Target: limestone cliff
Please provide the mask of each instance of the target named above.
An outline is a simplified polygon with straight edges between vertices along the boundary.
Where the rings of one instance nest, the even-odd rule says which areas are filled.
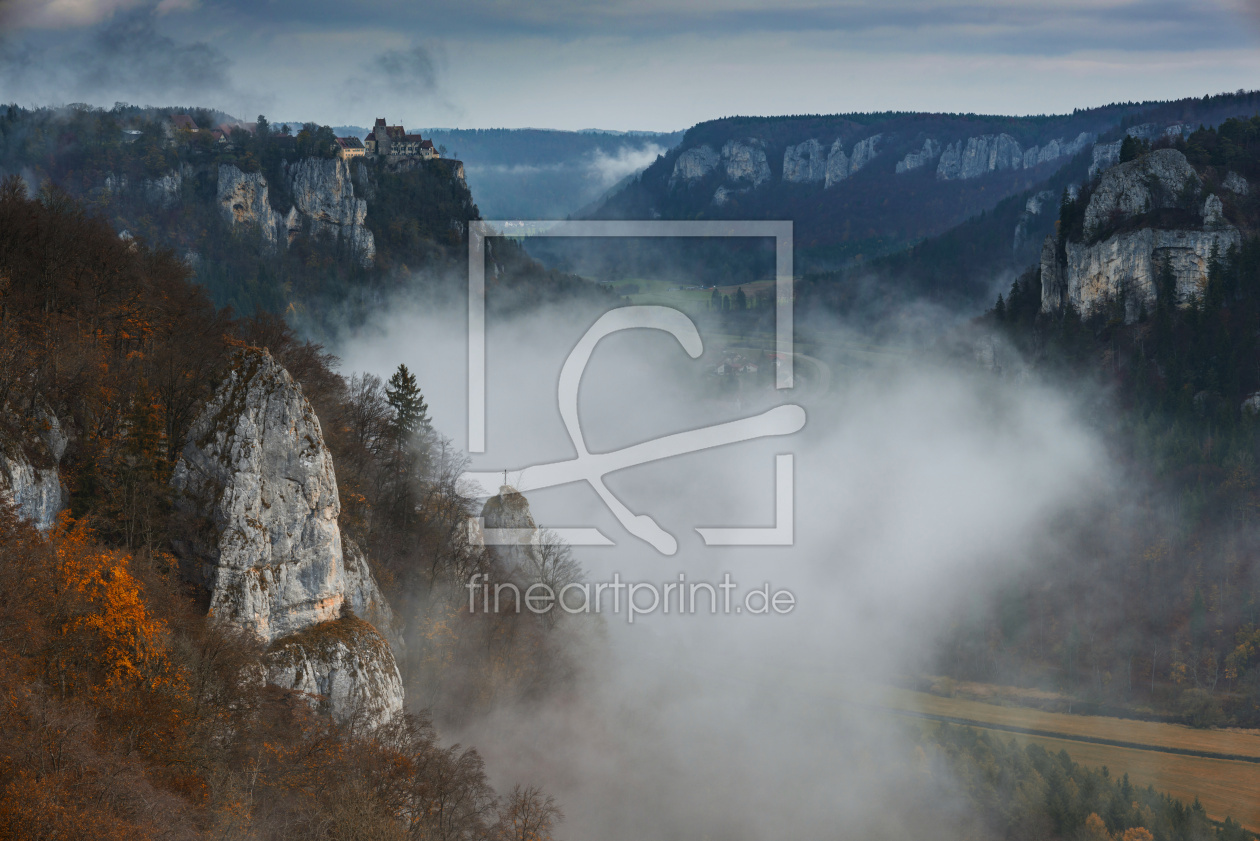
[[[1025,150],[1009,134],[983,135],[960,140],[945,147],[940,155],[936,174],[939,180],[963,180],[975,178],[994,172],[1030,168],[1067,156],[1074,155],[1093,141],[1093,135],[1082,131],[1074,140],[1052,139],[1044,145],[1035,145]]]
[[[783,180],[787,182],[808,183],[824,181],[826,173],[826,158],[822,144],[817,139],[810,139],[802,143],[788,146],[784,152]]]
[[[64,453],[67,441],[56,418],[50,412],[40,411],[33,420],[38,432],[24,447],[20,442],[5,442],[5,446],[0,448],[0,497],[15,506],[19,515],[44,532],[55,524],[58,514],[66,507],[67,497],[61,482],[57,465]]]
[[[1202,181],[1180,151],[1173,149],[1161,149],[1131,161],[1117,165],[1105,171],[1086,208],[1084,223],[1084,236],[1087,241],[1093,239],[1110,224],[1154,210],[1179,206],[1188,192],[1198,191]]]
[[[675,163],[670,181],[671,185],[680,182],[690,182],[703,178],[716,168],[720,161],[718,154],[709,145],[703,145],[687,150],[680,154]]]
[[[763,144],[759,140],[750,139],[743,141],[732,140],[723,145],[722,157],[727,177],[731,180],[748,182],[755,187],[768,180],[771,174]]]
[[[285,677],[281,684],[320,688],[334,715],[343,719],[359,713],[365,692],[386,718],[402,708],[401,681],[389,647],[367,619],[392,625],[392,617],[357,546],[347,564],[338,523],[339,503],[333,465],[318,420],[297,383],[265,350],[242,349],[234,356],[231,373],[195,422],[172,478],[180,508],[207,522],[203,533],[180,548],[191,577],[209,590],[211,611],[217,619],[248,629],[273,648],[280,660],[269,661],[273,674]],[[361,611],[364,615],[352,634],[337,634],[337,646],[309,645],[310,636]],[[349,674],[369,682],[344,691],[338,682]]]
[[[352,615],[319,624],[278,641],[269,650],[266,659],[267,681],[271,684],[296,691],[309,697],[316,706],[342,722],[370,729],[390,720],[402,710],[402,687],[394,656],[387,643],[370,623]]]
[[[1042,190],[1030,197],[1025,204],[1025,209],[1021,214],[1017,223],[1013,239],[1013,250],[1018,251],[1028,240],[1029,229],[1038,217],[1053,203],[1054,193],[1048,190]]]
[[[371,265],[375,257],[375,245],[372,232],[366,227],[367,201],[355,197],[349,165],[344,159],[305,158],[285,167],[294,203],[290,216],[296,211],[300,218],[309,228],[308,233],[312,236],[326,234],[335,239],[344,239],[364,265]],[[291,232],[294,228],[294,220],[286,223]]]
[[[367,202],[356,197],[348,162],[341,159],[306,158],[291,164],[285,163],[282,168],[293,202],[288,212],[282,214],[271,206],[269,185],[263,173],[245,173],[232,164],[220,164],[218,174],[217,198],[221,213],[232,226],[257,226],[268,245],[288,244],[302,233],[311,236],[327,235],[333,239],[346,242],[364,266],[371,265],[375,258],[374,236],[366,226]]]
[[[941,180],[968,179],[978,177],[990,172],[1022,168],[1023,162],[1023,153],[1017,141],[1007,134],[970,137],[964,142],[960,140],[942,150],[937,169],[937,178]]]
[[[221,164],[218,171],[217,200],[221,214],[232,227],[257,226],[265,243],[274,246],[280,241],[280,232],[286,230],[284,217],[272,208],[269,199],[269,185],[261,172],[245,173],[232,164]]]
[[[481,527],[485,530],[499,530],[500,534],[491,546],[492,553],[504,566],[510,569],[537,564],[537,544],[539,532],[525,496],[510,485],[504,485],[497,496],[490,497],[482,508]]]
[[[829,188],[862,169],[878,154],[878,148],[883,136],[881,133],[856,142],[850,155],[845,154],[841,141],[838,139],[832,144],[826,164],[824,184],[825,188]]]
[[[940,155],[941,150],[939,142],[931,138],[926,138],[921,151],[908,153],[895,167],[896,174],[901,174],[922,168]]]
[[[1092,312],[1105,301],[1124,299],[1126,321],[1135,321],[1143,304],[1151,310],[1156,299],[1156,282],[1162,266],[1167,262],[1175,279],[1178,302],[1184,304],[1200,292],[1206,282],[1209,262],[1214,249],[1220,254],[1240,245],[1241,239],[1236,228],[1213,231],[1164,230],[1144,228],[1136,231],[1121,233],[1095,244],[1066,243],[1060,298],[1085,313]],[[1043,279],[1047,271],[1043,265]]]

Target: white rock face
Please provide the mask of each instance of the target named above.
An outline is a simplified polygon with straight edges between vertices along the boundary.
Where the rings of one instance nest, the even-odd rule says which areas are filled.
[[[143,187],[145,198],[148,203],[165,209],[174,205],[179,201],[182,182],[182,176],[180,170],[173,170],[155,179],[145,179]]]
[[[851,154],[846,156],[840,138],[833,142],[829,152],[825,168],[824,188],[829,188],[862,169],[878,154],[878,147],[882,139],[882,134],[877,134],[855,143]]]
[[[305,158],[285,167],[294,200],[294,208],[308,225],[310,235],[329,234],[335,239],[345,239],[365,266],[373,264],[375,249],[373,234],[366,226],[367,204],[365,200],[356,198],[348,162],[342,159]],[[289,231],[293,231],[292,210],[284,225]]]
[[[1248,195],[1249,191],[1249,185],[1246,179],[1236,172],[1230,171],[1225,178],[1222,184],[1224,188],[1229,190],[1237,195],[1244,196]]]
[[[233,165],[223,164],[219,167],[217,195],[221,213],[232,226],[258,226],[266,243],[272,246],[290,243],[304,231],[312,236],[326,234],[337,240],[345,240],[362,264],[371,265],[375,257],[374,237],[366,225],[367,204],[365,200],[356,198],[348,162],[341,159],[307,158],[283,167],[295,202],[286,215],[271,208],[269,200],[269,185],[262,173],[245,173]]]
[[[1064,157],[1074,156],[1092,142],[1094,135],[1082,131],[1074,140],[1069,142],[1061,138],[1051,140],[1043,146],[1034,145],[1023,152],[1022,166],[1026,169]]]
[[[964,145],[962,140],[949,146],[942,152],[937,170],[937,178],[941,180],[963,180],[979,177],[991,172],[1023,168],[1023,153],[1018,142],[1007,134],[969,137]]]
[[[340,722],[371,730],[389,721],[402,712],[404,704],[402,681],[391,648],[371,624],[354,616],[323,623],[284,639],[272,646],[265,657],[268,683],[307,695],[318,708],[329,713]]]
[[[1042,190],[1030,197],[1026,202],[1025,211],[1021,214],[1015,230],[1013,245],[1013,250],[1018,250],[1027,240],[1028,229],[1035,217],[1039,216],[1047,205],[1051,203],[1054,197],[1054,192],[1047,190]]]
[[[318,420],[298,385],[266,351],[243,349],[234,356],[231,373],[198,418],[172,477],[181,508],[208,520],[207,536],[187,548],[198,568],[194,575],[211,590],[211,613],[218,619],[247,629],[271,646],[267,664],[274,683],[321,696],[331,712],[343,721],[369,712],[378,724],[403,707],[401,683],[389,645],[371,623],[380,621],[386,633],[397,635],[393,616],[357,546],[345,553],[338,524],[339,502],[333,464]]]
[[[992,172],[1030,168],[1067,156],[1075,155],[1093,141],[1093,135],[1083,132],[1070,142],[1062,138],[1049,140],[1044,146],[1035,145],[1024,151],[1014,138],[1006,134],[984,135],[957,141],[945,147],[938,162],[937,175],[938,180],[963,180],[980,177]]]
[[[671,185],[676,182],[690,182],[703,178],[716,168],[720,162],[720,156],[711,147],[706,144],[682,152],[676,160],[671,179]]]
[[[723,145],[722,154],[726,175],[732,181],[748,181],[755,187],[770,179],[771,174],[766,154],[760,141],[750,139],[744,142],[732,140]]]
[[[38,410],[35,421],[40,430],[31,445],[37,449],[36,458],[44,466],[36,467],[23,449],[15,444],[0,452],[0,497],[14,505],[19,515],[42,531],[48,531],[56,522],[57,517],[67,504],[68,496],[60,480],[57,465],[64,454],[68,442],[56,417],[50,411]]]
[[[1178,303],[1184,304],[1201,291],[1207,279],[1208,267],[1214,248],[1219,255],[1241,243],[1239,232],[1233,228],[1210,231],[1164,230],[1144,229],[1118,234],[1094,245],[1067,242],[1064,264],[1058,264],[1052,238],[1048,240],[1042,256],[1043,307],[1053,312],[1069,302],[1084,314],[1092,313],[1104,301],[1126,299],[1126,321],[1136,320],[1142,303],[1150,310],[1156,302],[1156,285],[1161,268],[1167,262],[1175,278]]]
[[[343,536],[343,549],[345,588],[345,603],[351,607],[355,615],[369,623],[388,639],[392,647],[401,652],[403,645],[400,626],[390,606],[382,594],[372,573],[367,559],[356,542]]]
[[[1091,181],[1100,172],[1105,171],[1119,162],[1120,150],[1122,142],[1118,140],[1110,143],[1102,144],[1095,144],[1092,151],[1092,161],[1089,171],[1089,177]]]
[[[1123,164],[1116,165],[1105,172],[1086,209],[1084,224],[1084,235],[1086,240],[1092,239],[1116,217],[1126,218],[1159,208],[1174,207],[1186,189],[1198,189],[1202,182],[1182,153],[1174,149],[1161,149]]]
[[[850,161],[843,149],[842,142],[838,139],[833,142],[829,151],[825,168],[825,188],[829,188],[847,178],[850,173]]]
[[[496,543],[491,545],[491,551],[504,566],[511,569],[536,563],[539,532],[525,496],[511,486],[503,485],[498,496],[490,497],[482,508],[482,529],[505,530]]]
[[[908,153],[902,160],[897,163],[895,170],[896,174],[901,174],[922,168],[940,155],[941,148],[939,142],[931,138],[924,140],[923,148],[918,152]]]
[[[1228,225],[1227,221],[1225,217],[1223,204],[1219,198],[1215,194],[1211,194],[1206,198],[1202,214],[1203,216],[1203,222],[1205,229],[1218,229]]]
[[[338,525],[339,503],[331,456],[323,440],[318,419],[291,376],[264,351],[248,350],[237,353],[229,379],[221,386],[194,425],[171,481],[197,511],[211,518],[215,545],[201,548],[203,580],[212,587],[211,609],[219,618],[250,629],[267,642],[341,616],[344,588],[342,549]]]
[[[272,208],[269,202],[269,186],[261,172],[245,173],[232,164],[220,164],[217,187],[217,198],[221,214],[234,228],[242,226],[256,226],[261,230],[263,241],[274,247],[279,241],[279,233],[283,229],[284,221],[280,214]]]
[[[850,156],[850,174],[854,174],[865,167],[878,153],[878,146],[882,138],[882,134],[877,134],[856,143]]]
[[[788,182],[809,183],[824,181],[826,176],[826,156],[822,145],[817,139],[811,139],[797,145],[789,146],[785,149],[783,168],[783,180]]]

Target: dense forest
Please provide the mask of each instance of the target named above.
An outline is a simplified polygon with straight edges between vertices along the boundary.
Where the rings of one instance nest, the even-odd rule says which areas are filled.
[[[421,391],[404,368],[387,384],[369,376],[341,377],[334,359],[267,313],[243,320],[215,306],[175,255],[119,238],[108,223],[51,185],[32,199],[22,179],[8,178],[0,188],[0,398],[0,445],[9,456],[24,447],[35,460],[48,457],[32,445],[55,416],[69,441],[59,465],[71,504],[47,536],[17,518],[7,501],[0,508],[0,675],[0,838],[243,838],[546,838],[561,815],[553,799],[527,784],[500,795],[491,789],[476,751],[441,742],[429,717],[408,714],[367,735],[317,713],[304,701],[257,679],[258,642],[206,617],[204,596],[181,579],[171,540],[190,527],[172,503],[169,477],[194,419],[231,363],[233,348],[265,345],[298,380],[319,416],[336,461],[345,530],[364,547],[401,615],[425,624],[407,630],[417,642],[399,660],[406,680],[438,715],[474,715],[493,698],[537,699],[562,686],[570,671],[556,628],[528,614],[462,616],[458,634],[443,633],[464,602],[449,586],[474,569],[512,576],[466,537],[471,504],[453,485],[461,464],[427,423]],[[548,570],[575,572],[560,553]]]
[[[1123,472],[1113,502],[1080,522],[1069,551],[1029,573],[991,608],[979,608],[945,647],[944,659],[953,674],[986,679],[1006,679],[1060,689],[1084,702],[1077,709],[1104,708],[1130,715],[1167,716],[1196,725],[1260,725],[1260,464],[1260,351],[1255,326],[1260,320],[1260,204],[1254,194],[1229,199],[1245,235],[1241,249],[1213,256],[1205,288],[1179,307],[1169,266],[1162,267],[1154,305],[1126,324],[1124,301],[1113,301],[1084,316],[1070,307],[1061,316],[1042,313],[1040,269],[1027,270],[979,323],[1005,341],[996,361],[1004,376],[1021,377],[1030,369],[1090,397],[1099,423]],[[1232,172],[1260,175],[1260,117],[1197,131],[1178,146],[1206,180],[1205,193]],[[1078,224],[1090,191],[1088,184],[1076,200],[1065,195],[1059,225],[1067,237]],[[1173,224],[1166,214],[1152,213],[1141,224]],[[1145,149],[1134,143],[1127,154],[1140,155]]]
[[[1126,774],[1116,780],[1106,768],[1090,769],[1072,761],[1064,750],[1054,755],[1035,743],[1021,747],[1014,741],[1005,742],[987,732],[942,724],[929,734],[929,756],[949,769],[976,805],[988,830],[997,838],[1077,838],[1086,841],[1244,841],[1254,837],[1231,819],[1215,825],[1197,801],[1189,806],[1149,788],[1134,787]]]

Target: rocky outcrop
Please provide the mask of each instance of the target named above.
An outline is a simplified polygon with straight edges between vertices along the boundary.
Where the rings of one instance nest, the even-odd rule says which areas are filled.
[[[342,723],[370,730],[391,719],[403,710],[403,690],[395,659],[390,647],[372,624],[351,615],[333,621],[325,622],[278,641],[268,651],[265,664],[268,683],[304,694],[319,709],[328,713]]]
[[[1040,258],[1042,301],[1041,307],[1043,312],[1054,313],[1062,311],[1067,301],[1067,286],[1065,278],[1065,268],[1058,254],[1058,237],[1051,233],[1043,242]]]
[[[817,139],[810,139],[794,146],[790,145],[785,149],[783,168],[783,180],[787,182],[808,183],[823,181],[826,176],[826,157],[823,146]]]
[[[1197,191],[1202,181],[1182,153],[1174,149],[1161,149],[1107,170],[1091,196],[1084,217],[1084,236],[1086,241],[1092,240],[1108,226],[1121,219],[1129,218],[1155,209],[1177,207],[1189,191]]]
[[[1088,315],[1106,302],[1124,301],[1126,322],[1136,320],[1143,305],[1150,311],[1156,302],[1157,281],[1164,264],[1169,267],[1173,275],[1178,303],[1183,305],[1200,293],[1206,283],[1209,263],[1213,254],[1222,255],[1242,242],[1238,229],[1227,227],[1218,230],[1159,230],[1148,228],[1118,234],[1095,244],[1066,243],[1061,261],[1054,238],[1048,238],[1042,257],[1043,309],[1056,311],[1068,303]]]
[[[342,546],[343,550],[345,587],[344,595],[345,603],[351,607],[354,614],[368,622],[387,638],[394,649],[401,652],[404,645],[400,625],[388,603],[381,592],[373,574],[366,556],[354,540],[343,536]]]
[[[1046,207],[1051,204],[1055,193],[1046,189],[1033,195],[1026,201],[1025,210],[1021,214],[1017,223],[1013,240],[1013,250],[1018,251],[1027,240],[1029,228]]]
[[[1028,169],[1064,157],[1074,156],[1092,142],[1094,136],[1086,132],[1081,132],[1074,140],[1052,139],[1043,146],[1035,145],[1023,151],[1022,167]]]
[[[1240,196],[1246,196],[1249,192],[1249,185],[1246,179],[1236,172],[1229,171],[1222,183],[1223,188],[1228,190]]]
[[[285,167],[294,204],[284,224],[291,236],[299,221],[309,228],[308,233],[312,236],[329,235],[334,239],[346,241],[364,265],[371,265],[375,257],[375,246],[372,232],[366,226],[367,204],[365,200],[356,198],[348,161],[343,159],[306,158]],[[293,210],[299,215],[295,219]]]
[[[67,495],[61,482],[57,465],[65,451],[67,441],[56,418],[50,412],[39,411],[34,421],[39,431],[29,443],[30,447],[23,447],[16,441],[0,450],[0,497],[14,506],[20,516],[42,531],[50,529],[67,503]]]
[[[256,226],[260,231],[264,242],[271,246],[278,245],[281,230],[285,230],[283,216],[272,208],[269,199],[269,185],[261,172],[247,173],[230,164],[221,164],[218,171],[217,198],[221,213],[227,222],[234,228],[245,226],[251,227]]]
[[[499,533],[490,545],[493,556],[509,570],[537,564],[537,546],[539,531],[525,496],[510,485],[503,485],[498,495],[490,497],[483,506],[480,525],[483,530],[495,530]]]
[[[1161,128],[1156,123],[1147,123],[1127,128],[1125,135],[1150,142],[1162,137],[1179,138],[1188,136],[1192,131],[1191,127],[1180,123]],[[1092,151],[1092,161],[1087,175],[1091,181],[1100,173],[1119,163],[1120,153],[1123,139],[1104,144],[1095,144]]]
[[[1204,230],[1216,230],[1229,226],[1225,216],[1223,204],[1218,196],[1211,194],[1206,199],[1202,210]]]
[[[367,202],[356,197],[348,162],[341,159],[307,158],[284,166],[283,171],[294,201],[286,215],[271,207],[268,182],[262,172],[246,173],[233,165],[223,163],[219,166],[217,196],[221,214],[234,227],[256,225],[268,245],[288,244],[303,233],[312,236],[326,235],[346,243],[364,266],[371,265],[375,258],[374,236],[366,226]]]
[[[903,159],[896,164],[895,170],[896,174],[901,174],[919,169],[925,166],[940,155],[941,148],[939,142],[928,137],[920,151],[908,153]]]
[[[865,167],[878,153],[878,146],[882,138],[882,134],[875,134],[856,143],[850,156],[850,174],[854,174]]]
[[[732,190],[723,185],[719,185],[715,191],[712,200],[713,205],[719,207],[725,206],[730,201],[732,197],[747,191],[746,189],[742,190]]]
[[[1082,131],[1072,142],[1062,138],[1050,140],[1043,146],[1037,144],[1024,151],[1016,139],[1007,134],[984,135],[957,141],[945,147],[940,156],[937,169],[937,178],[941,180],[963,180],[975,178],[994,172],[1030,168],[1067,156],[1074,155],[1092,142],[1094,136]]]
[[[711,147],[707,145],[702,145],[685,151],[680,154],[675,163],[671,178],[671,185],[677,182],[690,182],[703,178],[716,168],[721,160],[717,152]]]
[[[829,188],[847,178],[850,172],[850,165],[849,158],[844,151],[841,139],[836,139],[830,148],[825,168],[824,187]]]
[[[723,146],[722,156],[728,180],[749,182],[755,187],[770,179],[770,169],[762,143],[754,139],[744,141],[729,141]]]
[[[236,352],[229,375],[195,423],[172,478],[180,508],[206,522],[202,534],[180,547],[189,576],[210,590],[210,609],[216,619],[244,628],[271,645],[268,667],[281,685],[318,689],[339,719],[356,716],[367,707],[392,714],[402,708],[401,680],[388,645],[369,621],[374,618],[392,627],[392,616],[357,546],[347,561],[338,524],[339,502],[333,465],[318,420],[299,386],[267,352],[250,348]],[[337,631],[360,611],[364,612],[349,635]],[[359,674],[366,683],[346,688],[341,682]],[[336,646],[316,646],[310,640],[340,639]]]
[[[160,209],[168,209],[178,203],[180,199],[183,181],[193,175],[193,169],[188,163],[154,178],[145,178],[135,184],[124,174],[106,173],[103,184],[105,191],[115,194],[134,192],[148,204]],[[133,191],[132,186],[138,188]]]
[[[829,188],[862,169],[878,154],[878,147],[883,134],[877,134],[855,143],[851,154],[846,156],[839,138],[833,143],[829,153],[825,169],[824,187]]]
[[[937,168],[937,178],[941,180],[963,180],[979,177],[991,172],[1022,168],[1023,162],[1023,153],[1018,142],[1008,134],[969,137],[965,142],[957,141],[943,150]]]
[[[1082,241],[1061,243],[1052,236],[1045,241],[1041,262],[1043,310],[1055,312],[1070,304],[1085,315],[1107,303],[1123,302],[1126,321],[1136,320],[1143,306],[1149,310],[1156,303],[1158,279],[1166,266],[1173,276],[1177,303],[1184,305],[1200,293],[1206,284],[1210,260],[1241,244],[1241,233],[1226,220],[1224,203],[1215,195],[1209,195],[1201,206],[1187,205],[1202,187],[1202,180],[1179,150],[1162,148],[1106,170],[1092,193],[1084,215]],[[1169,230],[1146,227],[1105,235],[1119,223],[1140,218],[1153,210],[1178,207],[1195,210],[1202,218],[1201,228]]]
[[[1113,142],[1104,144],[1095,144],[1092,151],[1092,161],[1088,173],[1088,177],[1091,182],[1098,173],[1106,170],[1118,163],[1122,141],[1118,140]]]

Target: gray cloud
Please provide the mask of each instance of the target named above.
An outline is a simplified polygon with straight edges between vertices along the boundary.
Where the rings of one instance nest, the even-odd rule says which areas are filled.
[[[5,97],[37,104],[77,101],[111,104],[119,100],[139,103],[215,105],[227,97],[239,97],[229,78],[229,61],[218,48],[202,40],[179,41],[160,31],[157,22],[162,13],[151,7],[115,14],[97,25],[75,32],[30,31],[11,36],[0,43],[0,69],[6,82]]]
[[[98,28],[84,49],[77,53],[73,63],[78,89],[94,93],[114,91],[145,91],[154,97],[185,98],[225,92],[231,88],[227,75],[228,61],[220,51],[204,42],[180,43],[158,32],[153,13],[145,11],[119,15]]]
[[[401,92],[410,92],[418,89],[433,92],[437,87],[439,72],[438,64],[432,52],[421,44],[413,44],[409,48],[388,50],[375,58],[368,66],[376,78],[385,80],[388,84]]]

